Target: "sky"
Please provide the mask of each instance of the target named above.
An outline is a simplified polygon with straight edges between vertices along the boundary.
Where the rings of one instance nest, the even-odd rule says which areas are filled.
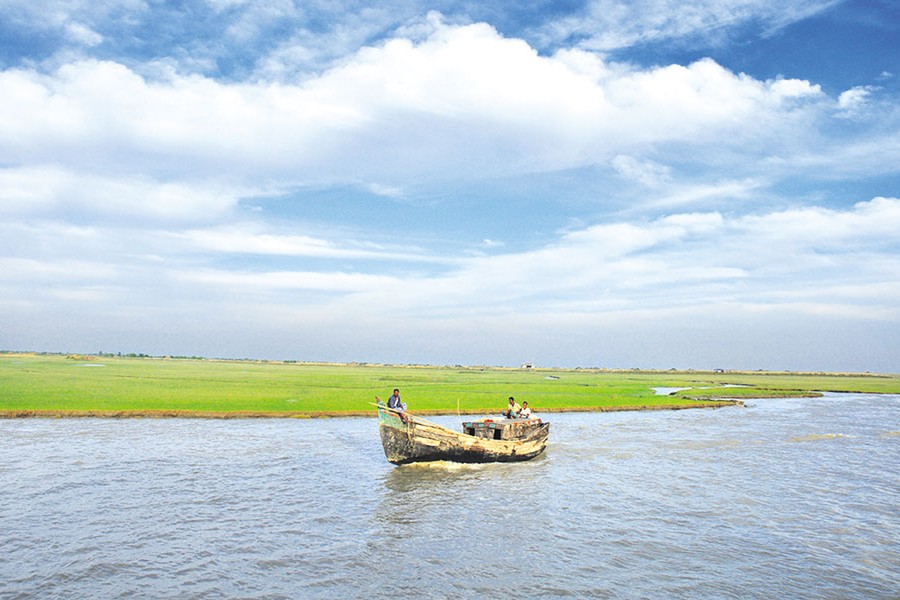
[[[892,0],[515,0],[370,2],[353,0],[0,0],[0,350],[449,365],[900,372],[900,4]]]

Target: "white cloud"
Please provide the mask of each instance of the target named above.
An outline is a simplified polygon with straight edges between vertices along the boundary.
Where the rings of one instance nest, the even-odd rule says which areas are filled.
[[[405,195],[404,189],[399,186],[386,185],[372,182],[365,186],[370,192],[376,195],[385,197],[402,199]]]
[[[1,257],[0,262],[0,280],[7,280],[18,281],[28,279],[35,283],[39,281],[43,284],[50,282],[61,283],[75,282],[78,286],[84,284],[88,281],[105,280],[110,280],[121,273],[115,266],[92,260],[88,257],[81,259],[61,259],[55,256],[52,261],[24,258]]]
[[[862,110],[868,101],[870,97],[878,88],[874,86],[857,86],[843,92],[839,95],[837,105],[839,110],[843,112],[845,116],[854,116]]]
[[[170,234],[172,238],[186,243],[195,250],[232,254],[252,254],[278,256],[300,256],[320,258],[339,259],[396,260],[407,262],[448,263],[453,261],[442,257],[430,256],[415,248],[389,248],[369,242],[364,243],[346,239],[340,244],[330,240],[306,235],[288,234],[276,234],[260,231],[260,225],[244,225],[236,224],[217,228],[189,230]]]
[[[78,172],[60,167],[35,167],[0,169],[0,214],[45,214],[53,212],[76,212],[95,216],[106,215],[136,219],[200,220],[213,219],[227,212],[238,200],[239,186],[226,187],[219,182],[161,181],[139,174],[110,175],[106,176]]]
[[[205,269],[197,271],[180,271],[171,273],[173,277],[185,283],[206,287],[210,286],[231,288],[247,295],[290,289],[348,293],[371,289],[374,287],[386,289],[399,283],[397,279],[391,277],[357,273],[336,272],[296,271],[264,272],[261,273]]]
[[[0,162],[13,168],[47,169],[105,179],[120,178],[125,189],[137,180],[157,182],[160,203],[175,194],[187,213],[232,204],[236,195],[254,192],[264,180],[268,189],[289,189],[293,184],[364,183],[380,194],[403,195],[402,183],[481,178],[578,167],[632,154],[638,148],[669,142],[736,144],[748,139],[760,144],[787,137],[783,130],[806,126],[806,112],[815,111],[820,89],[797,79],[762,82],[731,73],[712,61],[646,70],[611,68],[598,57],[571,50],[543,58],[521,40],[503,38],[488,25],[450,26],[436,21],[432,35],[419,43],[396,38],[378,47],[365,48],[338,67],[300,85],[219,82],[199,76],[168,75],[167,79],[149,81],[122,64],[98,61],[74,62],[46,75],[25,69],[0,71]],[[631,173],[641,163],[644,177],[666,178],[665,170],[644,161],[631,163]],[[219,187],[198,194],[197,182],[221,181]],[[223,195],[222,184],[239,187]]]
[[[754,192],[766,187],[768,181],[761,179],[747,179],[735,181],[705,181],[698,183],[690,183],[684,184],[674,183],[667,185],[659,196],[642,204],[639,208],[674,209],[685,206],[702,206],[708,204],[731,204],[735,201],[745,201],[751,198]]]
[[[812,177],[828,180],[852,179],[860,177],[895,173],[900,160],[900,129],[889,114],[882,114],[878,120],[875,129],[864,130],[858,135],[847,138],[820,137],[809,142],[780,148],[780,152],[773,151],[760,161],[760,167],[772,178],[790,179],[801,176]]]

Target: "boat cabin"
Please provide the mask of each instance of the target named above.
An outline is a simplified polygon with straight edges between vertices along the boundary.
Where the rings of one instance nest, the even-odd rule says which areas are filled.
[[[463,422],[463,432],[468,435],[482,438],[498,440],[516,440],[524,438],[528,435],[537,427],[541,425],[541,419],[485,419],[476,421]]]

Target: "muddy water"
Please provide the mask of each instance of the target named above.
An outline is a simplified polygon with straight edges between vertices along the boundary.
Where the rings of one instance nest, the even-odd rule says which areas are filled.
[[[550,449],[540,459],[524,464],[475,466],[439,465],[394,467],[384,461],[374,418],[316,420],[0,420],[0,597],[275,598],[464,597],[897,598],[900,590],[900,396],[840,395],[817,399],[751,401],[746,408],[668,412],[553,414]],[[434,419],[456,428],[458,418]]]

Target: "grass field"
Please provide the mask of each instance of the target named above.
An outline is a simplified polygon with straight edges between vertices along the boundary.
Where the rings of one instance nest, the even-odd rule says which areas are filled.
[[[520,401],[527,400],[536,413],[566,410],[625,410],[718,405],[720,399],[808,395],[820,391],[900,393],[900,375],[805,374],[738,372],[564,370],[364,365],[345,365],[187,359],[132,358],[18,354],[0,354],[0,416],[325,416],[373,414],[371,403],[376,395],[386,398],[398,386],[410,411],[424,414],[457,413],[499,413],[510,394]],[[654,387],[690,388],[673,395],[655,395]]]

